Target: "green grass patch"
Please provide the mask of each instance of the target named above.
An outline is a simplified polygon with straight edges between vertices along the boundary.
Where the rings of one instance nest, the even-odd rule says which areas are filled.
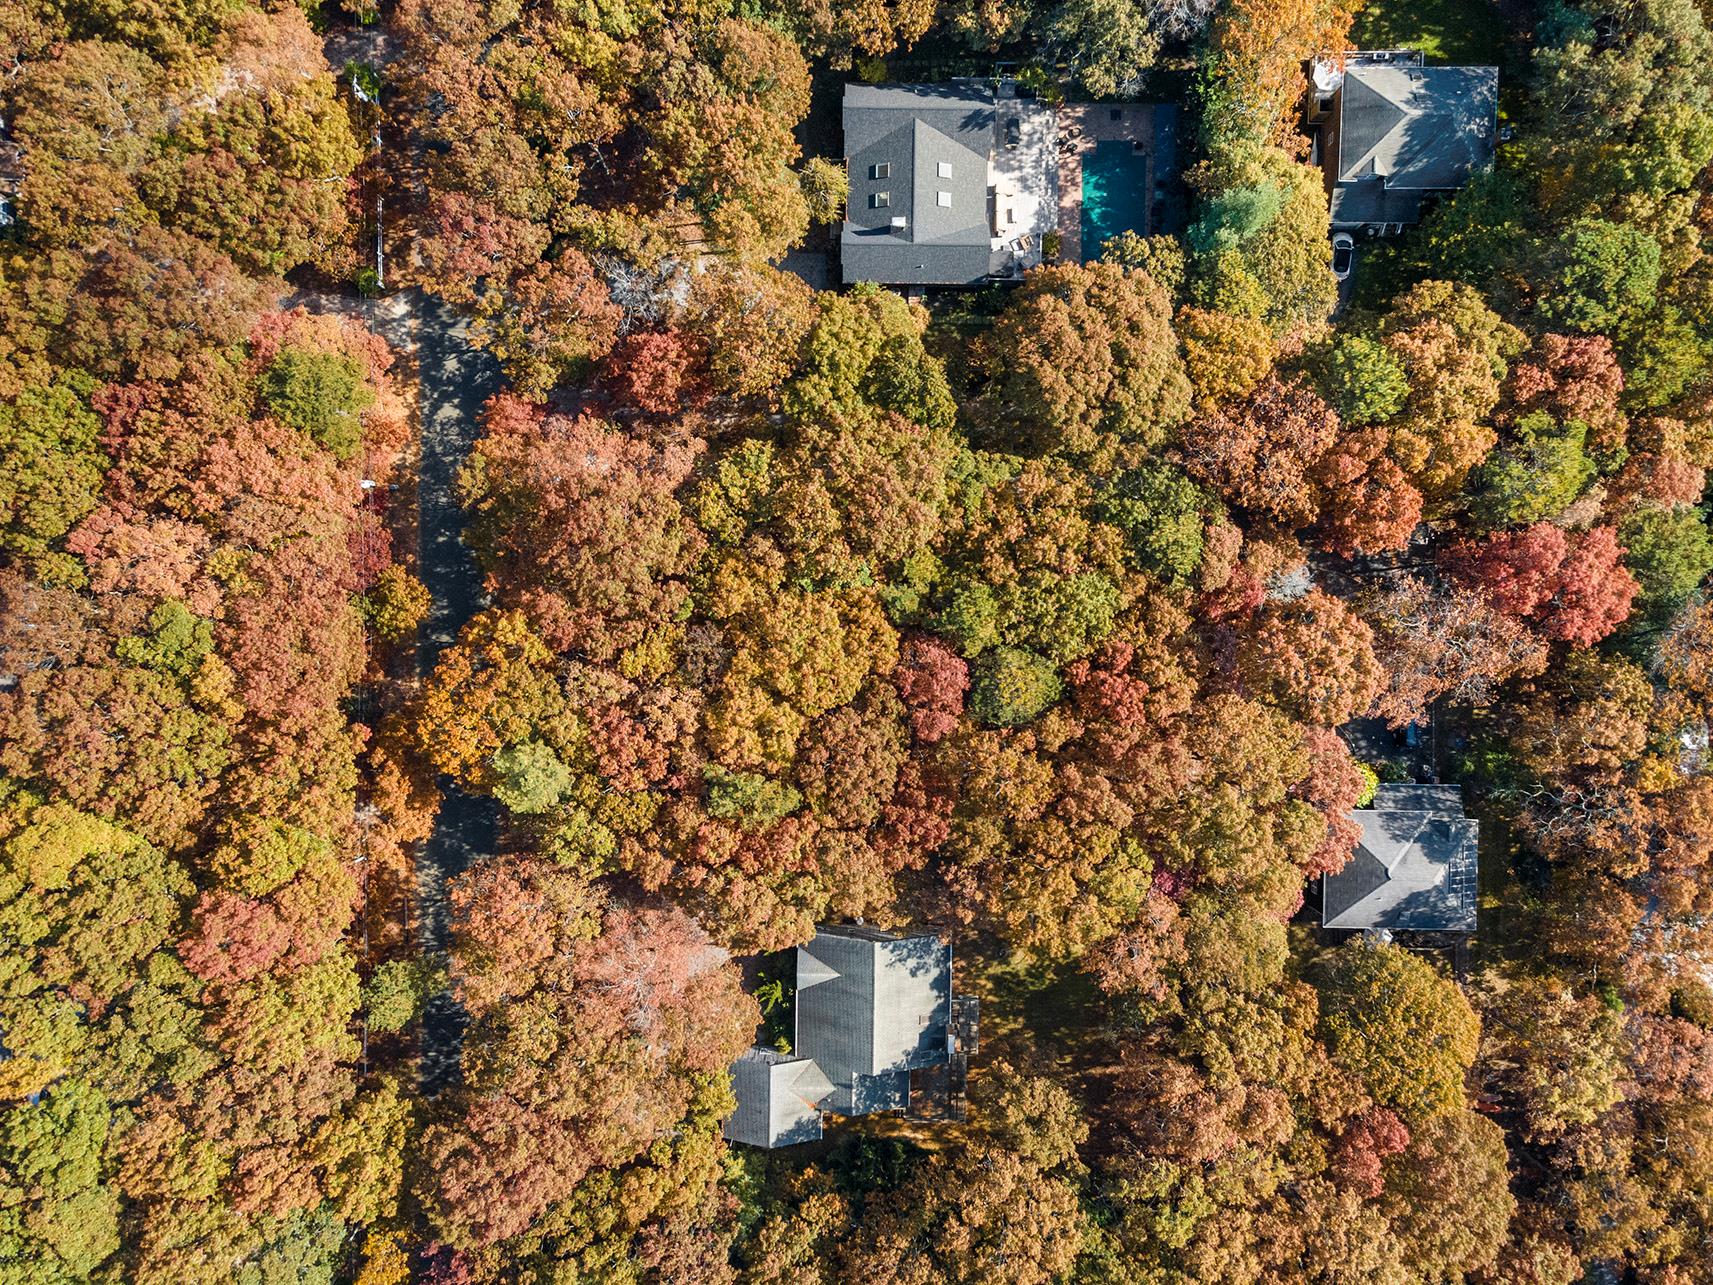
[[[1371,0],[1357,17],[1351,35],[1351,43],[1360,50],[1419,48],[1430,62],[1457,65],[1497,65],[1503,58],[1507,27],[1494,0]]]
[[[1105,999],[1091,978],[1074,964],[1031,964],[1001,960],[964,940],[958,958],[958,986],[981,997],[981,1057],[1022,1057],[1033,1051],[1080,1072],[1103,1063],[1111,1057]]]

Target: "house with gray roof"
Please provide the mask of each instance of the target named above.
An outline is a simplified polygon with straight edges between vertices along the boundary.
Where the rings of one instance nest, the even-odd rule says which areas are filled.
[[[1474,172],[1493,161],[1497,137],[1498,68],[1427,66],[1420,51],[1349,52],[1341,65],[1324,62],[1315,65],[1308,120],[1315,129],[1315,160],[1322,167],[1329,194],[1331,225],[1335,231],[1391,232],[1418,222],[1429,200],[1462,187]]]
[[[775,1148],[818,1139],[823,1135],[819,1105],[832,1091],[833,1087],[813,1060],[758,1047],[746,1051],[731,1066],[732,1085],[738,1104],[736,1113],[724,1123],[724,1135],[730,1140],[762,1148]]]
[[[1376,929],[1471,932],[1476,928],[1478,821],[1465,817],[1459,785],[1414,785],[1380,784],[1369,808],[1353,812],[1362,834],[1352,857],[1340,871],[1323,877],[1322,925],[1331,929]]]
[[[845,86],[843,115],[849,194],[840,242],[843,281],[903,286],[965,285],[1014,276],[1041,262],[1042,237],[1057,225],[1057,123],[1054,111],[1036,100],[1016,98],[1014,83],[970,79],[937,84]]]
[[[821,1111],[854,1117],[908,1106],[912,1072],[947,1064],[953,1056],[951,947],[932,934],[897,934],[862,925],[820,926],[813,941],[796,950],[795,1037],[791,1055],[755,1048],[732,1065],[732,1082],[739,1108],[723,1127],[727,1139],[759,1147],[776,1147],[821,1137]]]

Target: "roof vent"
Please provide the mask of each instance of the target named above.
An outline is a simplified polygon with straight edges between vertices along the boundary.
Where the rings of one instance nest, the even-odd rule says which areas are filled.
[[[906,216],[899,215],[892,218],[889,225],[896,230],[902,230],[908,226],[908,220]]]

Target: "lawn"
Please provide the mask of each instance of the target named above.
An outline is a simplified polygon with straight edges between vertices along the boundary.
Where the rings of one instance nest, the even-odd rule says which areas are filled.
[[[1496,0],[1371,0],[1356,18],[1350,41],[1358,49],[1410,48],[1423,50],[1429,63],[1460,65],[1495,65],[1503,62],[1508,27]]]

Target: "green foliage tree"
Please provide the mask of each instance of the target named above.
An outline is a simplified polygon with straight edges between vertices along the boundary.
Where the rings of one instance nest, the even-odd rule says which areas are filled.
[[[432,607],[432,596],[422,582],[404,568],[396,565],[389,565],[382,569],[373,587],[362,597],[360,605],[364,616],[379,637],[390,643],[402,642],[412,635],[427,617]]]
[[[61,372],[50,387],[25,389],[14,399],[0,400],[0,549],[30,567],[45,583],[79,585],[84,575],[75,561],[58,548],[70,528],[97,506],[102,478],[109,461],[99,445],[100,422],[87,403],[94,382],[79,371]]]
[[[262,395],[270,411],[293,428],[305,433],[340,459],[352,458],[360,446],[362,415],[374,402],[375,394],[355,359],[342,354],[287,347],[280,352],[264,374]]]
[[[1031,722],[1060,697],[1062,683],[1052,663],[1042,656],[1015,647],[998,647],[983,653],[973,667],[973,681],[969,706],[971,714],[980,722],[996,727],[1015,727]]]
[[[1410,388],[1403,365],[1392,351],[1374,339],[1358,334],[1341,335],[1332,343],[1318,369],[1317,374],[1323,394],[1345,423],[1359,425],[1385,422],[1402,409],[1409,395]]]
[[[1584,449],[1586,426],[1575,422],[1556,424],[1543,412],[1534,412],[1517,421],[1516,441],[1504,444],[1472,477],[1471,515],[1487,528],[1526,524],[1558,515],[1588,487],[1598,471]]]
[[[823,157],[810,157],[799,173],[811,223],[826,225],[837,224],[843,217],[849,189],[848,176],[843,167]]]
[[[802,794],[790,785],[758,773],[732,771],[712,763],[704,771],[707,787],[709,815],[734,820],[746,828],[761,828],[779,820],[802,807]]]
[[[1243,145],[1218,153],[1196,177],[1207,196],[1187,239],[1195,252],[1191,275],[1193,301],[1206,309],[1254,317],[1281,335],[1324,321],[1336,303],[1336,282],[1331,274],[1327,208],[1318,171],[1297,163],[1279,148]]]
[[[1713,567],[1713,540],[1700,512],[1642,507],[1627,515],[1619,525],[1619,539],[1625,550],[1625,562],[1640,585],[1636,615],[1656,624],[1670,617],[1693,594]]]
[[[1634,317],[1650,312],[1655,301],[1661,274],[1661,248],[1655,239],[1640,228],[1598,219],[1581,219],[1571,225],[1548,254],[1550,274],[1538,308],[1551,323],[1582,333],[1610,332]]]
[[[1047,15],[1043,33],[1049,50],[1059,55],[1085,90],[1099,99],[1136,93],[1158,53],[1161,41],[1145,7],[1134,0],[1061,0]]]
[[[382,963],[363,985],[362,1002],[369,1031],[386,1034],[400,1032],[418,1020],[428,999],[447,986],[447,972],[444,966],[426,958],[388,960]]]
[[[1176,588],[1192,582],[1203,561],[1206,527],[1211,519],[1223,517],[1223,507],[1175,466],[1162,462],[1151,462],[1120,476],[1101,506],[1101,517],[1125,533],[1131,555],[1139,567]]]
[[[548,811],[569,793],[576,776],[547,743],[530,738],[495,752],[492,763],[495,796],[511,810],[521,814],[534,814]]]

